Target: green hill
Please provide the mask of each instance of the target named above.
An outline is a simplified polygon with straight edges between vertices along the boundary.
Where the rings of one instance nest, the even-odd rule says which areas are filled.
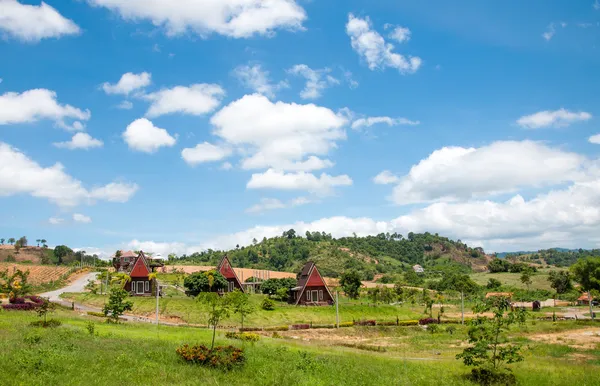
[[[216,251],[212,250],[180,256],[170,256],[169,264],[195,264],[200,265],[217,264],[225,253],[236,267],[296,272],[309,260],[316,261],[323,276],[338,277],[346,270],[356,269],[363,273],[365,280],[372,280],[376,274],[393,275],[407,270],[415,264],[420,264],[429,272],[463,272],[482,271],[492,257],[486,256],[482,248],[471,248],[459,240],[455,241],[435,234],[426,233],[420,234],[410,233],[405,237],[396,233],[392,234],[380,234],[376,236],[335,238],[323,232],[308,232],[303,236],[297,235],[294,229],[290,229],[280,236],[261,240],[254,240],[252,245],[240,247],[227,251]]]

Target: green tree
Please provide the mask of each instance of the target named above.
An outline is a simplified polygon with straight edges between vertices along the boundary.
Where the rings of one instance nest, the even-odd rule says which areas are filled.
[[[530,286],[532,283],[532,278],[531,280],[532,274],[533,273],[529,270],[524,270],[521,275],[520,277],[520,281],[527,286],[527,290],[529,291]]]
[[[563,294],[572,290],[573,286],[571,280],[571,276],[570,272],[566,271],[551,271],[549,275],[548,280],[550,282],[550,286],[559,294]]]
[[[580,260],[570,268],[573,275],[574,280],[579,283],[584,291],[589,291],[593,290],[600,291],[600,257],[588,257]]]
[[[73,250],[68,247],[64,245],[59,245],[54,248],[54,254],[57,259],[58,263],[59,264],[63,264],[64,258],[73,253]]]
[[[16,242],[20,247],[24,247],[28,246],[28,240],[26,236],[21,236]]]
[[[48,248],[47,241],[46,239],[41,239],[40,241],[41,241],[43,249],[44,248]]]
[[[504,272],[508,272],[511,264],[507,261],[503,259],[495,258],[488,264],[488,269],[490,273]]]
[[[236,289],[236,290],[232,292],[227,295],[230,299],[231,304],[233,312],[240,315],[241,319],[241,328],[244,328],[244,318],[254,312],[255,310],[254,306],[251,303],[249,294],[244,293]]]
[[[359,296],[362,283],[360,275],[356,270],[351,270],[346,272],[341,276],[340,281],[340,285],[346,295],[352,299],[357,299]]]
[[[41,240],[42,239],[36,239],[36,242],[38,248]]]
[[[488,281],[487,285],[486,283],[486,288],[490,290],[495,290],[499,289],[502,285],[502,283],[498,280],[494,278],[490,278]]]
[[[505,373],[511,369],[504,368],[508,364],[519,362],[525,360],[520,351],[520,346],[509,344],[505,334],[512,324],[525,322],[526,312],[521,309],[510,311],[510,303],[508,299],[501,297],[493,297],[477,305],[472,309],[477,313],[492,312],[494,317],[479,316],[471,321],[468,332],[468,342],[472,345],[456,356],[457,359],[461,359],[465,365],[475,367],[472,373],[476,380],[483,381],[482,377],[487,377],[489,384],[502,379],[512,378],[514,384],[514,375]]]
[[[211,347],[211,351],[214,347],[214,344],[217,326],[225,318],[229,317],[231,310],[231,298],[228,296],[220,296],[216,293],[212,292],[202,292],[195,298],[208,315],[208,324],[213,327],[213,333]]]
[[[421,286],[424,282],[424,281],[423,277],[415,272],[414,270],[410,269],[404,273],[404,279],[407,284],[411,286]]]
[[[103,307],[103,311],[104,315],[112,319],[114,323],[119,323],[119,318],[123,315],[125,311],[129,311],[132,310],[133,304],[130,300],[126,300],[130,295],[123,289],[119,287],[111,287],[108,303]]]
[[[3,245],[4,245],[5,241],[5,238],[0,238],[0,244]]]
[[[14,244],[16,240],[14,239],[16,238],[12,238],[12,237],[8,239],[8,243],[12,245]]]
[[[228,286],[227,280],[219,273],[214,270],[211,271],[197,272],[186,277],[184,281],[185,293],[189,296],[197,296],[202,292],[207,292],[223,290]]]
[[[37,307],[36,312],[38,316],[39,317],[43,317],[44,319],[44,323],[43,321],[44,326],[47,326],[47,314],[55,311],[56,305],[53,303],[49,301],[49,299],[44,298],[42,304]]]

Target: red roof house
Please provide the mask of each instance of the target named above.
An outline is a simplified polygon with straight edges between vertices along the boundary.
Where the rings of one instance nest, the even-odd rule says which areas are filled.
[[[124,289],[134,296],[151,296],[153,287],[152,282],[156,279],[150,280],[149,276],[152,271],[150,261],[142,251],[136,256],[133,252],[129,251],[121,254],[120,258],[114,260],[114,265],[117,272],[122,272],[127,274],[132,279],[124,285]]]
[[[232,267],[230,262],[227,256],[224,256],[219,264],[216,269],[221,275],[223,275],[228,282],[228,286],[225,292],[232,292],[236,289],[240,290],[240,291],[244,292],[244,290],[240,280]]]
[[[290,303],[297,305],[333,305],[334,299],[323,278],[320,274],[316,266],[313,262],[307,262],[303,268],[299,276],[297,286],[292,289],[292,296],[290,299]]]
[[[589,305],[590,299],[590,298],[588,295],[588,293],[583,293],[577,300],[577,304],[580,305]],[[594,300],[594,297],[592,295],[591,299],[593,303]]]

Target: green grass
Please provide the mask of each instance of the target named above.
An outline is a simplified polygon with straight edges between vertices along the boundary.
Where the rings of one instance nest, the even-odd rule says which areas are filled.
[[[522,283],[520,279],[521,275],[520,273],[488,273],[485,272],[481,273],[476,273],[469,275],[478,285],[486,285],[489,279],[492,278],[499,280],[504,285],[509,286],[513,286],[518,288],[527,289],[527,286]],[[541,270],[538,272],[533,274],[531,278],[532,282],[529,289],[537,289],[552,290],[548,281],[549,271],[547,270]]]
[[[286,303],[278,302],[274,311],[261,310],[260,305],[264,297],[263,295],[250,295],[256,311],[245,319],[244,325],[250,327],[264,327],[302,323],[328,324],[335,323],[335,307],[331,306],[312,307],[290,305]],[[341,297],[340,302],[340,322],[349,322],[362,319],[374,319],[382,321],[390,321],[398,319],[418,319],[424,317],[422,306],[409,307],[408,305],[401,306],[383,305],[374,306],[358,301],[351,301]],[[159,313],[164,317],[177,318],[184,322],[195,324],[206,324],[206,316],[201,310],[195,299],[171,292],[172,296],[167,296],[160,299]],[[156,299],[149,297],[130,297],[134,304],[132,313],[145,316],[154,315],[156,307]],[[82,304],[92,305],[101,308],[104,304],[107,297],[102,295],[95,295],[87,293],[63,294],[63,298]],[[233,315],[223,323],[228,326],[238,326],[242,323],[237,315]]]
[[[211,336],[209,330],[180,327],[160,327],[144,324],[117,324],[95,323],[96,336],[86,332],[86,325],[92,318],[80,317],[73,313],[61,310],[53,316],[64,323],[56,329],[43,329],[28,326],[38,317],[28,312],[5,312],[0,315],[0,385],[130,385],[195,385],[199,384],[220,385],[471,385],[463,376],[470,371],[453,357],[461,348],[452,346],[464,339],[465,329],[460,327],[455,335],[441,333],[433,335],[418,328],[347,328],[338,331],[355,336],[368,336],[374,339],[397,340],[405,345],[382,353],[294,340],[263,338],[257,343],[244,345],[239,341],[226,340],[220,332],[216,344],[232,344],[245,349],[247,363],[241,368],[228,372],[205,368],[185,363],[176,356],[175,349],[182,344],[208,344]],[[573,350],[557,345],[539,344],[530,341],[524,351],[526,361],[512,366],[520,385],[595,385],[600,383],[600,366],[593,361],[575,361],[567,356]],[[533,332],[558,327],[550,323],[539,323],[528,327]],[[563,328],[576,328],[582,325],[566,323]],[[587,351],[598,359],[600,351]]]

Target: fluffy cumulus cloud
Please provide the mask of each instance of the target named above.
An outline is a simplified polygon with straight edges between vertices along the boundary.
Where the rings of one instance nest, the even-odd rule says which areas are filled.
[[[416,72],[420,67],[422,63],[421,57],[411,56],[406,57],[395,52],[395,47],[390,43],[386,42],[384,38],[376,31],[372,29],[371,21],[368,17],[363,19],[356,17],[350,13],[346,27],[346,31],[351,40],[351,46],[367,64],[370,70],[384,69],[389,67],[397,69],[402,74],[408,74]]]
[[[284,81],[274,84],[269,80],[269,71],[263,70],[261,64],[256,64],[254,65],[245,65],[239,66],[234,69],[233,74],[240,82],[245,87],[252,90],[257,93],[264,95],[270,98],[274,98],[277,91],[283,88],[289,87],[289,85]]]
[[[152,93],[143,96],[143,98],[151,102],[151,104],[146,114],[148,117],[152,118],[168,114],[179,113],[193,115],[202,115],[210,112],[218,107],[226,92],[218,85],[214,84],[193,84],[188,87],[182,86],[177,86],[169,89],[165,89]]]
[[[257,94],[245,96],[227,105],[210,119],[216,135],[232,146],[242,148],[246,154],[242,162],[242,167],[246,169],[282,168],[291,165],[297,165],[311,155],[324,155],[336,146],[336,141],[346,138],[344,126],[347,122],[347,118],[327,108],[311,104],[301,104],[278,102],[272,102],[264,96]],[[314,164],[315,160],[307,160]]]
[[[333,176],[323,173],[318,177],[313,174],[305,172],[286,173],[272,169],[270,169],[262,173],[258,173],[252,174],[251,178],[247,184],[247,189],[269,189],[292,190],[302,190],[319,195],[326,195],[331,194],[334,188],[340,186],[347,186],[352,185],[353,181],[349,176],[345,175]]]
[[[176,2],[170,2],[162,0],[87,0],[91,5],[105,7],[119,13],[124,19],[133,21],[146,20],[150,21],[156,26],[163,26],[169,36],[181,35],[187,32],[193,32],[203,37],[215,33],[236,38],[246,38],[257,34],[266,35],[271,35],[278,29],[299,30],[303,29],[302,24],[306,17],[304,9],[297,4],[295,0],[224,0],[214,1],[180,0]]]
[[[38,42],[42,39],[47,38],[58,38],[64,35],[80,34],[80,28],[71,20],[64,17],[54,8],[43,2],[38,5],[32,5],[22,4],[15,0],[2,0],[0,3],[0,30],[11,36],[22,41],[29,42]]]
[[[592,116],[590,113],[582,111],[574,112],[561,108],[561,109],[553,111],[546,110],[522,117],[517,120],[517,124],[522,127],[530,129],[534,129],[554,127],[566,127],[574,123],[591,120]]]
[[[406,42],[406,41],[410,40],[411,35],[411,31],[408,28],[400,26],[394,26],[389,24],[385,24],[385,29],[391,29],[391,31],[388,36],[389,38],[394,40],[400,43]]]
[[[201,163],[219,161],[231,155],[232,151],[229,147],[214,145],[208,142],[204,142],[197,145],[193,148],[186,148],[182,150],[181,154],[186,163],[193,166]]]
[[[85,215],[78,213],[74,213],[72,217],[74,222],[81,223],[90,223],[92,222],[91,218]]]
[[[392,184],[396,183],[400,181],[399,177],[395,175],[391,172],[387,170],[384,170],[373,178],[374,183],[383,185]]]
[[[153,153],[162,147],[171,147],[176,144],[176,139],[169,134],[167,130],[157,127],[149,120],[145,118],[140,118],[128,125],[122,136],[130,149],[142,152]]]
[[[132,92],[144,88],[151,84],[151,74],[147,72],[136,74],[129,72],[122,75],[119,81],[115,84],[111,84],[107,82],[102,85],[102,89],[108,94],[115,94],[128,95]]]
[[[45,119],[51,120],[55,122],[57,126],[73,131],[82,130],[84,127],[80,121],[88,120],[91,116],[90,110],[82,110],[67,104],[61,104],[57,102],[57,94],[53,91],[45,89],[33,89],[20,93],[10,92],[0,95],[0,125],[34,122]],[[77,120],[70,124],[67,123],[67,119]]]
[[[398,185],[393,189],[392,200],[399,205],[427,202],[458,200],[510,192],[526,187],[538,187],[554,185],[586,178],[587,161],[585,157],[535,142],[527,141],[518,142],[508,141],[494,143],[479,148],[445,147],[435,151],[417,164],[413,166],[408,174],[400,178]]]
[[[0,196],[9,196],[21,194],[27,194],[34,197],[43,198],[64,207],[74,206],[99,200],[117,202],[126,202],[139,188],[134,184],[116,182],[89,190],[85,188],[81,182],[65,172],[64,166],[59,163],[49,167],[44,167],[35,162],[22,152],[5,143],[0,142]]]
[[[63,218],[55,217],[51,217],[48,219],[48,223],[52,225],[59,225],[63,223],[64,221],[64,219]]]
[[[304,88],[300,93],[300,97],[303,99],[317,99],[322,95],[322,91],[329,87],[340,84],[340,81],[329,74],[332,71],[328,68],[313,70],[305,64],[297,64],[288,70],[288,73],[296,76],[300,76],[306,79],[306,83]]]
[[[594,135],[589,137],[588,140],[591,143],[596,144],[600,144],[600,134],[596,134]]]
[[[115,106],[119,109],[125,110],[129,110],[133,108],[133,103],[129,101],[125,100],[126,101],[122,101],[119,105]]]
[[[74,135],[70,141],[54,143],[54,146],[61,148],[64,148],[72,150],[77,149],[85,149],[98,148],[103,146],[103,141],[94,138],[88,134],[79,132]]]
[[[299,206],[308,204],[314,201],[306,197],[298,197],[293,199],[286,203],[278,199],[270,198],[264,198],[260,200],[260,202],[250,207],[246,211],[246,213],[257,214],[267,211]]]
[[[377,116],[379,117],[374,117],[360,118],[355,120],[351,125],[352,129],[358,130],[363,128],[367,128],[379,124],[385,124],[389,126],[406,125],[415,126],[413,125],[418,125],[421,123],[418,121],[413,121],[406,118],[393,118],[385,116]]]

